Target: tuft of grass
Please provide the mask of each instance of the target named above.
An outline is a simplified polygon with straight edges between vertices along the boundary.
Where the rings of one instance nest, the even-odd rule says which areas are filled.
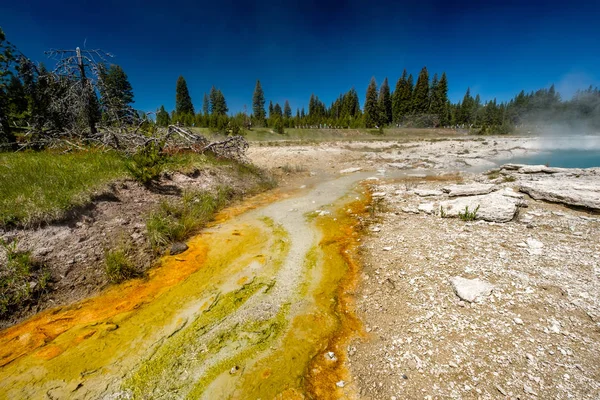
[[[503,182],[512,182],[516,181],[516,178],[513,176],[508,175],[503,177]]]
[[[387,207],[384,198],[380,197],[372,198],[371,204],[367,207],[367,208],[369,212],[369,218],[374,219],[381,213],[387,212]]]
[[[157,210],[151,213],[146,222],[146,226],[150,242],[153,249],[158,252],[173,242],[182,241],[197,232],[209,222],[219,210],[225,206],[233,197],[233,189],[226,186],[219,186],[214,194],[206,191],[186,191],[179,200],[172,202],[163,201]]]
[[[465,211],[463,212],[459,212],[458,215],[461,220],[466,221],[472,221],[476,219],[478,210],[479,210],[480,206],[478,205],[473,211],[469,211],[469,207],[465,205]]]
[[[443,207],[441,205],[440,207],[440,213],[439,213],[441,218],[447,218],[447,214]]]
[[[293,165],[291,164],[286,164],[282,166],[281,167],[282,171],[286,173],[298,173],[307,171],[306,167],[302,165],[298,164]]]
[[[50,274],[44,267],[33,260],[29,251],[18,251],[16,240],[9,244],[0,239],[0,244],[3,248],[6,260],[5,266],[0,271],[0,318],[8,315],[11,310],[16,307],[33,301],[37,296],[45,291],[50,280]]]
[[[129,254],[131,250],[129,246],[122,244],[105,252],[104,261],[105,272],[109,280],[113,283],[118,283],[138,276],[139,275]]]
[[[488,179],[492,180],[496,179],[500,177],[500,175],[499,171],[494,171],[487,174]]]
[[[29,226],[62,218],[69,209],[86,204],[90,199],[94,192],[112,180],[126,176],[126,171],[123,158],[115,152],[103,152],[91,150],[83,152],[60,154],[47,151],[39,152],[0,153],[0,222],[0,226],[16,225]]]

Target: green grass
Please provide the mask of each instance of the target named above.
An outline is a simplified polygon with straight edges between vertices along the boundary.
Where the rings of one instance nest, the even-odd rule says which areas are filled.
[[[68,209],[88,202],[93,192],[112,180],[127,176],[123,158],[115,152],[87,151],[67,154],[44,152],[0,153],[0,225],[29,225],[51,220],[61,218]]]
[[[127,167],[128,160],[116,152],[105,152],[90,150],[65,154],[47,151],[39,152],[0,153],[0,226],[29,226],[62,219],[71,208],[88,204],[94,193],[106,187],[112,181],[132,176]],[[197,170],[214,167],[234,168],[240,175],[255,176],[259,178],[257,191],[276,187],[276,181],[252,165],[217,159],[213,156],[193,153],[182,153],[166,157],[161,167],[166,171],[179,171],[183,173],[190,174]]]
[[[135,269],[134,264],[129,255],[130,247],[124,244],[120,244],[115,248],[105,252],[104,261],[105,272],[109,280],[113,283],[118,283],[130,279],[139,275],[137,270]]]
[[[220,186],[215,193],[200,191],[189,191],[184,193],[181,199],[169,202],[163,201],[158,208],[148,216],[146,224],[149,240],[154,250],[158,252],[162,250],[171,243],[184,240],[201,229],[208,222],[214,217],[215,213],[226,205],[233,196],[233,190],[225,186]]]
[[[473,211],[469,211],[469,207],[465,205],[465,209],[464,212],[459,212],[458,215],[461,220],[466,221],[472,221],[476,219],[477,217],[477,213],[480,207],[479,204]]]
[[[3,248],[6,259],[6,263],[0,271],[0,317],[7,315],[12,308],[20,306],[33,300],[38,295],[46,289],[50,278],[48,271],[41,265],[33,261],[30,252],[17,250],[17,242],[15,241],[10,244],[0,241],[0,244]]]

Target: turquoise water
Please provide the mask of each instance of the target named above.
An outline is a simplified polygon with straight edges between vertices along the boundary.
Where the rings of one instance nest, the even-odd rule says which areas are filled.
[[[547,165],[553,167],[576,168],[581,168],[600,167],[600,150],[584,150],[562,149],[557,149],[550,151],[546,151],[528,156],[522,157],[517,157],[506,160],[507,163],[511,163],[537,165]]]

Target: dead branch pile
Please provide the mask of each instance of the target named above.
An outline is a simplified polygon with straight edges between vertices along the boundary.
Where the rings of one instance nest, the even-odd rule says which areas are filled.
[[[207,153],[212,153],[217,157],[245,163],[248,162],[246,152],[249,146],[245,138],[241,136],[234,136],[228,137],[221,141],[210,141],[202,135],[196,134],[179,126],[171,125],[166,129],[161,129],[151,137],[137,132],[138,131],[130,132],[105,131],[102,140],[102,145],[121,151],[128,153],[134,153],[152,141],[162,145],[166,152],[176,152],[184,150],[191,151],[202,154]]]

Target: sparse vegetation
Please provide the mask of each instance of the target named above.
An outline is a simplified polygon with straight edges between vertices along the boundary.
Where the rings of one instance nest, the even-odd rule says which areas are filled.
[[[45,291],[50,279],[50,275],[43,266],[33,260],[30,251],[19,251],[16,240],[9,244],[0,239],[0,245],[2,248],[5,258],[4,266],[0,272],[0,317],[5,317],[14,306],[21,306],[34,300],[37,296]]]
[[[368,207],[369,214],[370,218],[375,218],[380,213],[386,212],[387,210],[386,204],[385,201],[383,197],[376,197],[372,199],[371,203]]]
[[[439,213],[441,218],[447,218],[447,214],[443,207],[441,205],[440,207],[440,211]]]
[[[477,217],[477,213],[480,207],[479,204],[473,211],[469,211],[469,207],[465,205],[465,209],[464,212],[459,212],[458,215],[461,220],[466,221],[472,221],[476,219]]]
[[[487,174],[488,179],[492,180],[496,179],[500,177],[500,172],[498,171],[492,171],[488,173]]]
[[[216,194],[201,191],[197,192],[189,191],[184,193],[181,199],[174,202],[163,201],[157,210],[151,214],[147,220],[146,225],[150,242],[155,251],[159,251],[174,241],[182,241],[187,238],[200,229],[213,218],[214,214],[220,209],[226,205],[233,195],[232,187],[222,186],[216,190]]]
[[[295,165],[290,164],[286,164],[282,166],[281,167],[282,171],[286,173],[298,173],[307,171],[306,167],[302,165],[298,164],[293,164]]]
[[[105,272],[109,280],[113,283],[118,283],[128,279],[130,279],[139,275],[130,256],[131,248],[126,244],[122,243],[115,248],[105,252],[104,261]]]

